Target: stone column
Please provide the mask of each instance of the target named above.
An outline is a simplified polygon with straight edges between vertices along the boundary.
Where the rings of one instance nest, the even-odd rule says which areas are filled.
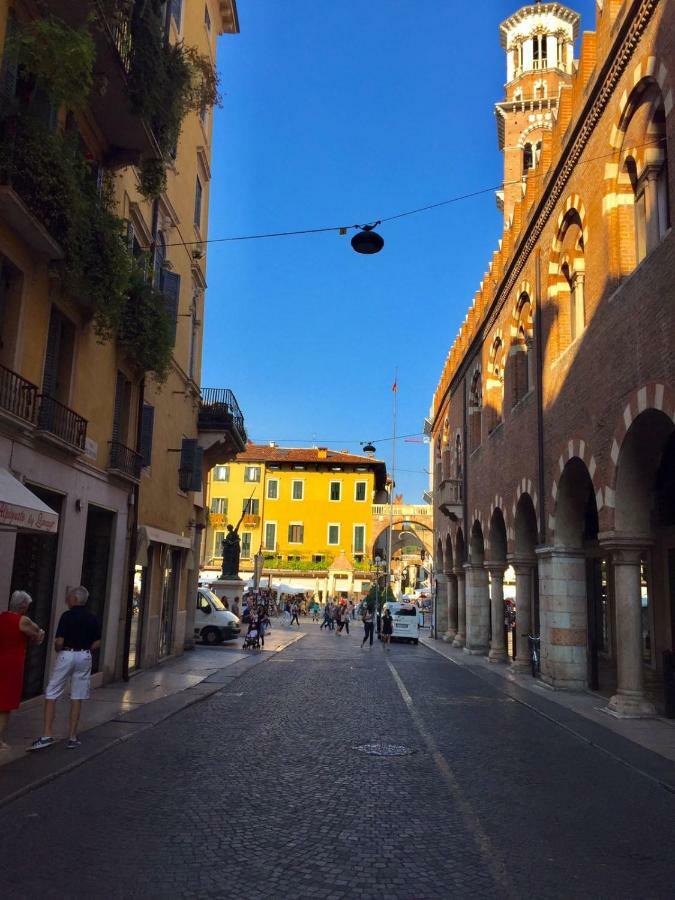
[[[610,551],[613,574],[616,626],[617,676],[617,693],[610,699],[608,710],[621,717],[655,716],[655,708],[646,698],[644,690],[642,647],[642,619],[640,569],[640,562],[645,543],[639,545],[636,538],[613,537],[608,540],[601,540],[605,535],[600,535],[602,548]]]
[[[448,642],[452,643],[456,636],[458,629],[458,581],[456,576],[452,572],[447,573],[448,579],[448,627],[443,639]]]
[[[489,637],[490,602],[488,583],[488,573],[482,563],[478,564],[467,563],[464,567],[466,572],[466,641],[464,651],[474,655],[483,655],[488,653]]]
[[[466,605],[465,582],[465,572],[461,565],[453,569],[457,585],[457,631],[453,642],[453,646],[462,648],[465,646],[466,634]]]
[[[515,657],[512,666],[513,671],[517,673],[529,673],[531,669],[529,643],[526,634],[531,633],[532,623],[531,611],[533,570],[536,563],[534,559],[509,558],[516,577],[516,594]]]
[[[436,608],[435,637],[442,639],[448,627],[448,604],[447,600],[448,578],[447,574],[441,573],[436,576]]]
[[[503,582],[505,567],[503,563],[493,562],[487,562],[484,567],[490,576],[490,592],[492,632],[488,657],[491,662],[504,662],[506,658],[506,649],[504,635],[504,603]]]
[[[654,166],[649,166],[644,173],[645,184],[644,188],[645,206],[645,229],[646,253],[648,253],[660,242],[659,230],[658,191],[657,183],[659,168]]]
[[[581,549],[562,547],[542,547],[536,551],[539,562],[539,575],[541,658],[541,679],[557,689],[584,690],[587,685],[587,614],[586,567],[585,555]]]

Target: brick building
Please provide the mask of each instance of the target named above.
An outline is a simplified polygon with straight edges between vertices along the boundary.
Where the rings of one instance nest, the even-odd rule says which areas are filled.
[[[508,660],[502,595],[504,570],[513,565],[516,583],[516,624],[511,655],[514,668],[528,669],[527,632],[541,633],[541,677],[555,688],[592,688],[610,696],[609,709],[619,715],[646,715],[661,707],[663,651],[675,649],[675,240],[671,226],[675,185],[673,92],[675,84],[675,6],[665,0],[597,0],[596,31],[583,33],[578,61],[572,58],[580,17],[557,2],[525,6],[499,26],[507,60],[506,98],[496,106],[499,141],[504,154],[504,185],[496,200],[504,212],[504,232],[444,365],[432,406],[436,567],[439,630],[456,645],[497,662]]]

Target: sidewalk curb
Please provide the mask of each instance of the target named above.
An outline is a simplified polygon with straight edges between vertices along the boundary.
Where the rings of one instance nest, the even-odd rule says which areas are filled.
[[[73,760],[5,795],[0,794],[0,809],[8,805],[35,790],[70,772],[89,761],[94,759],[116,746],[131,740],[138,735],[161,724],[174,716],[222,691],[257,665],[266,662],[296,643],[304,637],[305,633],[298,633],[285,646],[269,651],[253,665],[244,666],[242,671],[232,675],[231,681],[223,683],[208,683],[206,679],[171,696],[176,697],[186,697],[187,702],[166,712],[155,721],[148,723],[137,723],[123,719],[123,714],[91,729],[87,733],[92,737],[100,729],[104,729],[112,723],[122,724],[126,722],[135,727],[127,733],[108,741],[85,756],[79,755]],[[13,767],[31,758],[25,756],[8,764],[0,770],[0,782],[4,771],[11,771]],[[164,697],[142,705],[140,709],[150,709],[156,704],[160,704],[168,698]],[[245,660],[239,660],[233,667]],[[256,659],[251,655],[250,660]]]
[[[667,776],[648,771],[642,766],[628,759],[570,725],[526,699],[523,695],[532,693],[528,689],[516,683],[503,680],[501,684],[496,682],[500,675],[495,673],[491,676],[478,667],[465,664],[446,655],[440,648],[433,646],[430,639],[419,641],[425,647],[440,656],[445,660],[509,696],[515,701],[588,745],[593,747],[621,764],[634,771],[671,793],[675,794],[675,766],[671,761],[652,750],[622,735],[616,733],[564,706],[560,706],[560,710],[584,723],[590,731],[599,730],[606,739],[629,744],[637,755],[643,755],[652,762],[654,770],[663,769],[669,771]],[[541,702],[551,705],[556,702],[546,697],[540,697]]]

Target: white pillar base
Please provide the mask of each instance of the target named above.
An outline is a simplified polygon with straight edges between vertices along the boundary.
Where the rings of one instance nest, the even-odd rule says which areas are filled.
[[[635,692],[622,692],[614,695],[610,700],[607,708],[602,711],[617,718],[648,718],[656,716],[656,710],[652,703],[647,700],[641,693]]]

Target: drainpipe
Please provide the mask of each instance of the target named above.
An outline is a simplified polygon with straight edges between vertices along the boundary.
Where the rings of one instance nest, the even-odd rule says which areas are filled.
[[[135,483],[132,494],[133,504],[127,556],[127,593],[122,662],[122,677],[124,681],[129,681],[129,658],[133,612],[134,585],[138,528],[140,485]],[[139,385],[139,393],[137,415],[136,448],[140,448],[144,398],[144,378]]]
[[[540,511],[539,543],[543,545],[546,540],[546,505],[544,459],[544,417],[543,382],[543,336],[541,286],[541,249],[537,248],[535,256],[535,316],[536,338],[536,378],[537,402],[538,481],[539,485]]]

